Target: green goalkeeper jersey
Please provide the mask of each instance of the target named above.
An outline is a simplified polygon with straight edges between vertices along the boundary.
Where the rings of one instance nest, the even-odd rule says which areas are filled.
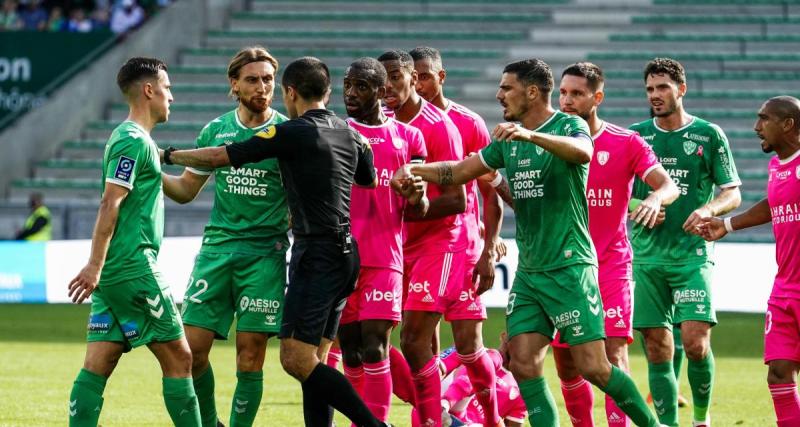
[[[214,204],[209,221],[204,231],[202,253],[239,253],[257,255],[265,255],[274,250],[285,252],[288,247],[287,233],[289,213],[277,159],[267,159],[257,163],[247,164],[238,169],[227,167],[210,170],[188,168],[191,172],[202,175],[214,174],[215,196]],[[289,120],[273,109],[270,119],[259,127],[247,128],[238,118],[237,111],[233,110],[209,122],[200,133],[196,141],[197,148],[214,147],[244,141],[265,128]]]
[[[634,252],[634,264],[680,265],[704,263],[713,256],[713,244],[683,230],[683,224],[692,212],[712,200],[715,185],[722,188],[739,186],[740,182],[727,138],[720,127],[694,116],[690,123],[676,130],[668,131],[659,128],[653,118],[633,125],[629,128],[636,131],[650,144],[661,163],[680,190],[679,198],[666,208],[666,218],[664,223],[652,229],[636,225],[632,232],[632,244]],[[645,198],[650,190],[649,186],[637,179],[634,193],[637,198]]]
[[[118,217],[101,274],[100,284],[114,283],[155,273],[157,256],[162,242],[164,223],[164,211],[160,160],[157,147],[147,131],[133,121],[125,121],[115,128],[105,147],[103,163],[103,181],[127,188],[130,191],[120,206]]]
[[[519,248],[519,270],[527,272],[539,272],[553,270],[575,264],[598,264],[588,229],[588,205],[585,193],[588,175],[588,164],[574,164],[561,159],[539,146],[529,142],[512,141],[508,142],[494,141],[479,153],[486,167],[494,170],[502,168],[506,169],[513,200],[516,220],[516,238]],[[591,140],[589,127],[581,118],[558,111],[534,131],[554,135],[584,137]]]

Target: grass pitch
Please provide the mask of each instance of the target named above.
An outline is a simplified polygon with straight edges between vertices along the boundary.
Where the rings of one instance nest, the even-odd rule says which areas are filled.
[[[67,423],[67,403],[72,383],[82,364],[85,347],[84,336],[89,306],[53,305],[0,305],[0,426],[40,426],[63,425]],[[759,426],[774,425],[774,417],[766,383],[766,368],[761,361],[763,324],[763,315],[721,313],[713,335],[713,346],[717,364],[717,371],[711,412],[715,426]],[[169,426],[170,422],[161,395],[161,376],[157,361],[144,347],[124,356],[107,386],[100,424],[106,426]],[[302,426],[301,392],[297,382],[282,371],[277,358],[277,340],[271,340],[267,352],[264,395],[256,422],[257,426]],[[218,341],[211,354],[217,384],[216,399],[220,417],[226,425],[235,384],[235,351],[230,342]],[[637,341],[631,347],[633,376],[642,391],[647,392],[646,364]],[[488,345],[496,345],[496,338],[504,326],[503,310],[490,310],[484,333]],[[561,426],[569,426],[553,365],[549,360],[546,370],[548,381],[560,409]],[[408,405],[395,399],[389,421],[399,427],[410,426]],[[595,422],[598,426],[606,426],[603,393],[596,391]],[[691,425],[691,408],[681,408],[681,425]],[[681,392],[691,400],[685,369],[681,377]],[[442,325],[443,348],[450,345],[449,326]],[[337,425],[346,427],[350,423],[337,414]]]

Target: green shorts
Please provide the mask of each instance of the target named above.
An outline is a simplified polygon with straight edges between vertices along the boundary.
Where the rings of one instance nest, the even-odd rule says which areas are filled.
[[[286,279],[286,262],[284,256],[262,256],[234,253],[209,253],[201,252],[196,258],[194,267],[186,292],[182,309],[184,324],[214,331],[217,339],[227,339],[235,312],[237,320],[236,331],[275,334],[279,332],[282,319]]]
[[[597,267],[586,264],[578,264],[546,272],[528,273],[518,270],[510,291],[506,315],[508,338],[525,333],[539,333],[553,339],[556,330],[560,331],[561,341],[572,346],[605,338],[604,312],[598,286]]]
[[[160,275],[155,274],[111,284],[102,284],[96,288],[92,295],[91,311],[87,328],[87,341],[92,342],[105,341],[122,342],[127,350],[154,342],[168,342],[181,338],[183,334],[182,323],[168,286]]]
[[[635,329],[662,327],[670,328],[687,320],[707,322],[714,326],[718,321],[711,303],[711,276],[713,263],[707,262],[703,264],[689,265],[667,265],[635,264],[633,270],[634,286],[634,308],[633,325]]]

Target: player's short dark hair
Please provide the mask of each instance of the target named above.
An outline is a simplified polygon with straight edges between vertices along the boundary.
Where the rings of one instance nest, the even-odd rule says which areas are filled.
[[[507,64],[503,70],[503,73],[514,73],[525,87],[533,85],[537,86],[540,90],[546,94],[551,94],[554,84],[554,80],[550,66],[542,60],[537,58],[532,58]]]
[[[286,68],[283,73],[281,84],[284,88],[293,87],[303,99],[310,100],[321,100],[326,96],[330,88],[330,73],[327,65],[317,58],[308,56],[297,59],[290,63]]]
[[[647,63],[645,67],[643,77],[646,83],[648,76],[661,74],[668,75],[675,83],[682,84],[686,83],[686,77],[684,68],[678,61],[671,58],[659,58],[657,57]]]
[[[792,96],[786,95],[782,95],[780,96],[772,97],[765,103],[771,107],[772,113],[782,120],[791,119],[794,121],[794,129],[800,128],[800,100]]]
[[[117,83],[123,94],[127,94],[132,85],[144,79],[157,79],[160,70],[167,71],[167,67],[164,62],[156,58],[138,57],[134,57],[127,60],[125,64],[119,70],[117,76]]]
[[[369,57],[362,57],[351,63],[349,69],[361,72],[366,80],[374,87],[380,87],[386,85],[387,74],[384,66],[376,59]]]
[[[390,61],[398,61],[401,66],[406,69],[410,72],[414,72],[414,60],[409,53],[402,50],[392,50],[384,52],[376,59],[381,62]]]
[[[442,68],[442,59],[440,51],[432,47],[424,46],[419,46],[408,52],[414,61],[429,59],[432,64],[436,65],[440,68]]]
[[[562,73],[562,78],[567,75],[585,78],[589,87],[593,92],[597,91],[604,82],[603,70],[595,64],[588,62],[578,62],[567,67]]]

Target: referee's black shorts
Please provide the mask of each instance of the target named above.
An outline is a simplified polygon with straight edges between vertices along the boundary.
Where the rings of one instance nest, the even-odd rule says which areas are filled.
[[[336,335],[340,318],[348,296],[354,291],[360,266],[357,246],[354,241],[351,252],[345,255],[340,244],[335,239],[295,239],[292,250],[289,268],[289,281],[287,289],[279,338],[293,338],[305,343],[318,346],[322,337],[333,340]]]

